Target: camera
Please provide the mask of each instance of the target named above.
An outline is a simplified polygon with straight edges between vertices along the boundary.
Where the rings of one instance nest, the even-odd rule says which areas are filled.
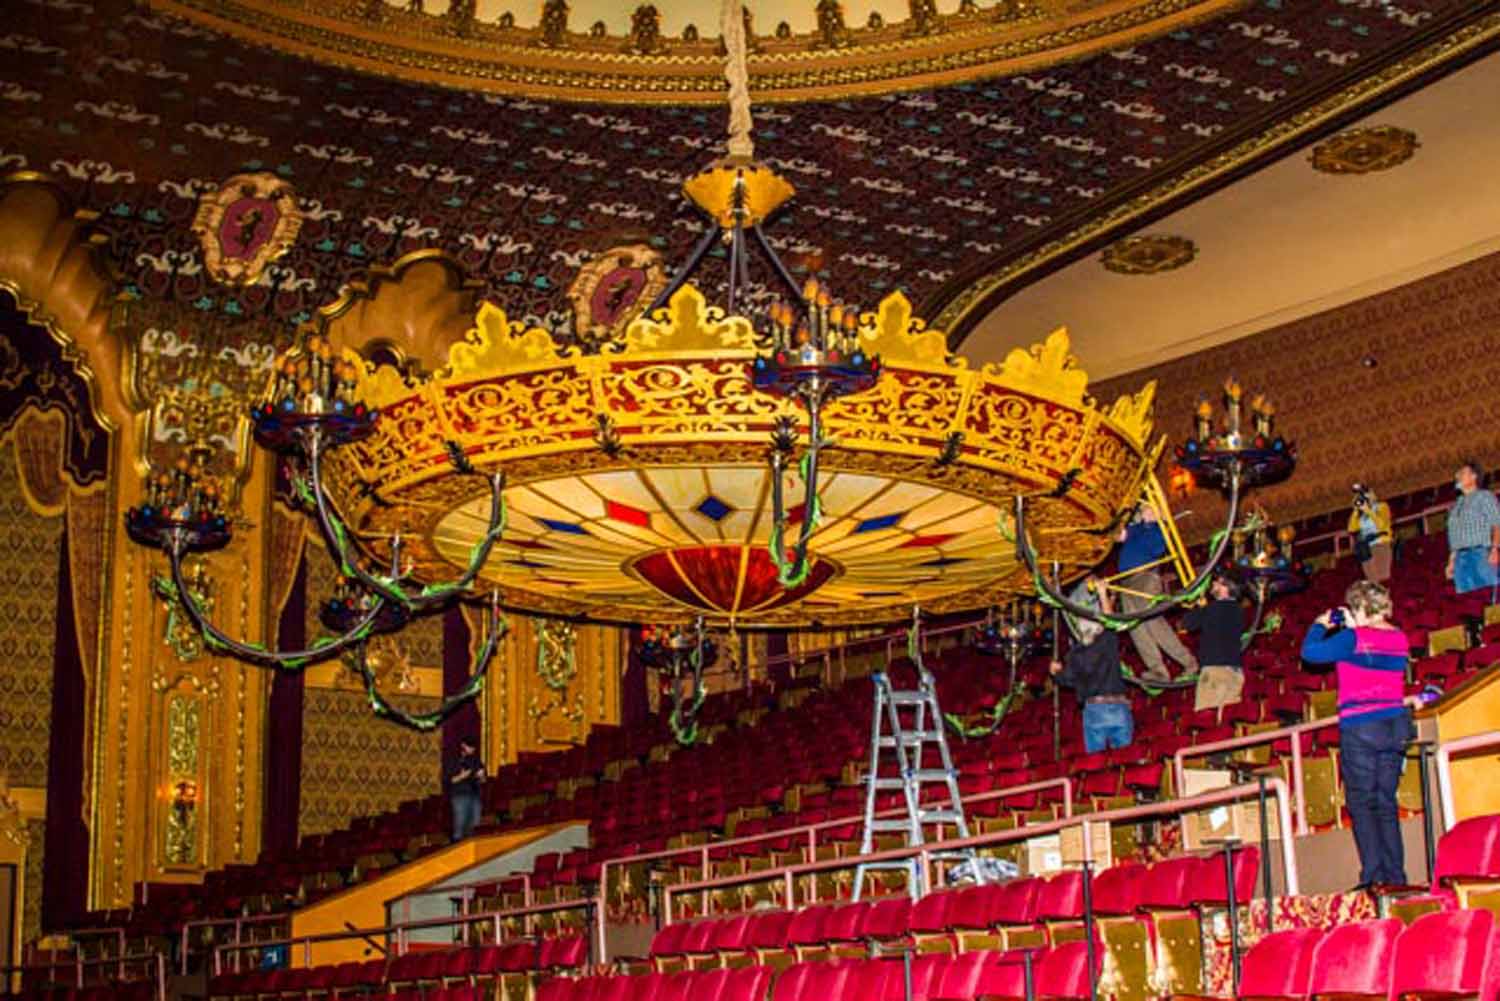
[[[1369,508],[1373,506],[1373,497],[1368,487],[1361,483],[1354,483],[1351,488],[1353,496],[1353,503],[1356,508]]]
[[[1346,623],[1344,610],[1341,608],[1336,608],[1329,611],[1328,616],[1328,621],[1331,628],[1336,628],[1343,627]]]

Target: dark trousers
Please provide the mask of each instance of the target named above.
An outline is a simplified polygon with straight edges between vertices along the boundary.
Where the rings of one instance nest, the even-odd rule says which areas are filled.
[[[477,793],[462,791],[454,791],[449,794],[452,811],[452,840],[456,842],[468,837],[481,818],[482,809],[481,798]]]
[[[1398,817],[1397,790],[1403,769],[1405,748],[1413,732],[1409,716],[1404,713],[1397,717],[1341,726],[1340,741],[1341,774],[1361,865],[1360,884],[1405,884],[1404,854]]]

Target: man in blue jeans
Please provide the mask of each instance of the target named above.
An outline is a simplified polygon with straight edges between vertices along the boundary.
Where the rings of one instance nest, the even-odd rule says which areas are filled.
[[[485,776],[485,768],[477,752],[477,745],[471,737],[461,738],[459,746],[460,754],[454,768],[448,775],[450,801],[453,825],[451,838],[455,843],[469,836],[478,822],[482,812],[480,791],[481,783]]]
[[[1080,641],[1069,650],[1064,662],[1052,661],[1050,669],[1056,683],[1073,688],[1083,707],[1083,732],[1086,751],[1090,753],[1129,746],[1133,740],[1133,720],[1129,691],[1122,675],[1117,634],[1090,620],[1080,619],[1076,625]],[[1113,612],[1112,602],[1106,589],[1091,579],[1089,583],[1099,600],[1101,611],[1107,615]]]
[[[1476,461],[1468,460],[1454,474],[1459,495],[1448,515],[1447,534],[1450,552],[1445,573],[1454,583],[1456,593],[1461,594],[1482,589],[1496,590],[1497,570],[1500,566],[1500,504],[1494,494],[1482,487],[1482,473]]]

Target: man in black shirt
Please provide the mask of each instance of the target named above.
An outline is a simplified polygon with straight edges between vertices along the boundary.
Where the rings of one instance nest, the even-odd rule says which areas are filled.
[[[453,822],[452,839],[455,843],[470,835],[480,819],[481,811],[481,783],[485,776],[485,768],[477,753],[477,745],[472,738],[466,737],[460,740],[460,754],[455,766],[448,774],[450,802]]]
[[[1133,740],[1133,720],[1128,689],[1121,672],[1118,634],[1092,621],[1080,619],[1077,624],[1080,641],[1069,650],[1064,662],[1052,661],[1051,669],[1055,682],[1073,688],[1083,707],[1083,732],[1086,751],[1090,753],[1128,746]],[[1107,589],[1091,578],[1090,587],[1097,594],[1102,612],[1107,615],[1114,611]]]
[[[1202,607],[1190,611],[1183,619],[1185,628],[1199,634],[1198,660],[1201,666],[1195,694],[1195,710],[1218,709],[1241,701],[1244,682],[1241,657],[1242,649],[1243,614],[1239,602],[1240,589],[1237,581],[1220,575],[1213,582],[1210,593],[1212,600]]]

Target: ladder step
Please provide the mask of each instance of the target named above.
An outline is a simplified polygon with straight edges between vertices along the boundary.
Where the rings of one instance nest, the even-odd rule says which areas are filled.
[[[909,870],[913,863],[908,860],[886,860],[858,864],[857,869],[862,871],[875,870]]]
[[[951,770],[945,769],[917,769],[910,772],[911,778],[919,782],[945,782],[955,777],[955,773]]]
[[[870,820],[866,827],[873,832],[908,832],[912,825],[910,819],[898,818],[879,818]]]
[[[891,691],[886,696],[893,705],[911,705],[928,704],[932,698],[930,694],[922,691]]]
[[[932,731],[903,731],[900,735],[901,742],[908,745],[912,745],[927,742],[937,743],[940,737],[939,733]],[[878,739],[881,747],[892,747],[896,745],[897,737],[885,736]]]
[[[960,811],[948,809],[949,810],[927,810],[919,812],[919,817],[923,823],[957,823],[964,820],[964,814]]]
[[[933,853],[929,856],[932,860],[941,861],[950,861],[954,860],[971,861],[976,857],[972,850],[955,850],[957,851],[939,852]]]
[[[905,787],[906,783],[905,779],[894,777],[879,777],[870,781],[876,789],[901,789]]]

